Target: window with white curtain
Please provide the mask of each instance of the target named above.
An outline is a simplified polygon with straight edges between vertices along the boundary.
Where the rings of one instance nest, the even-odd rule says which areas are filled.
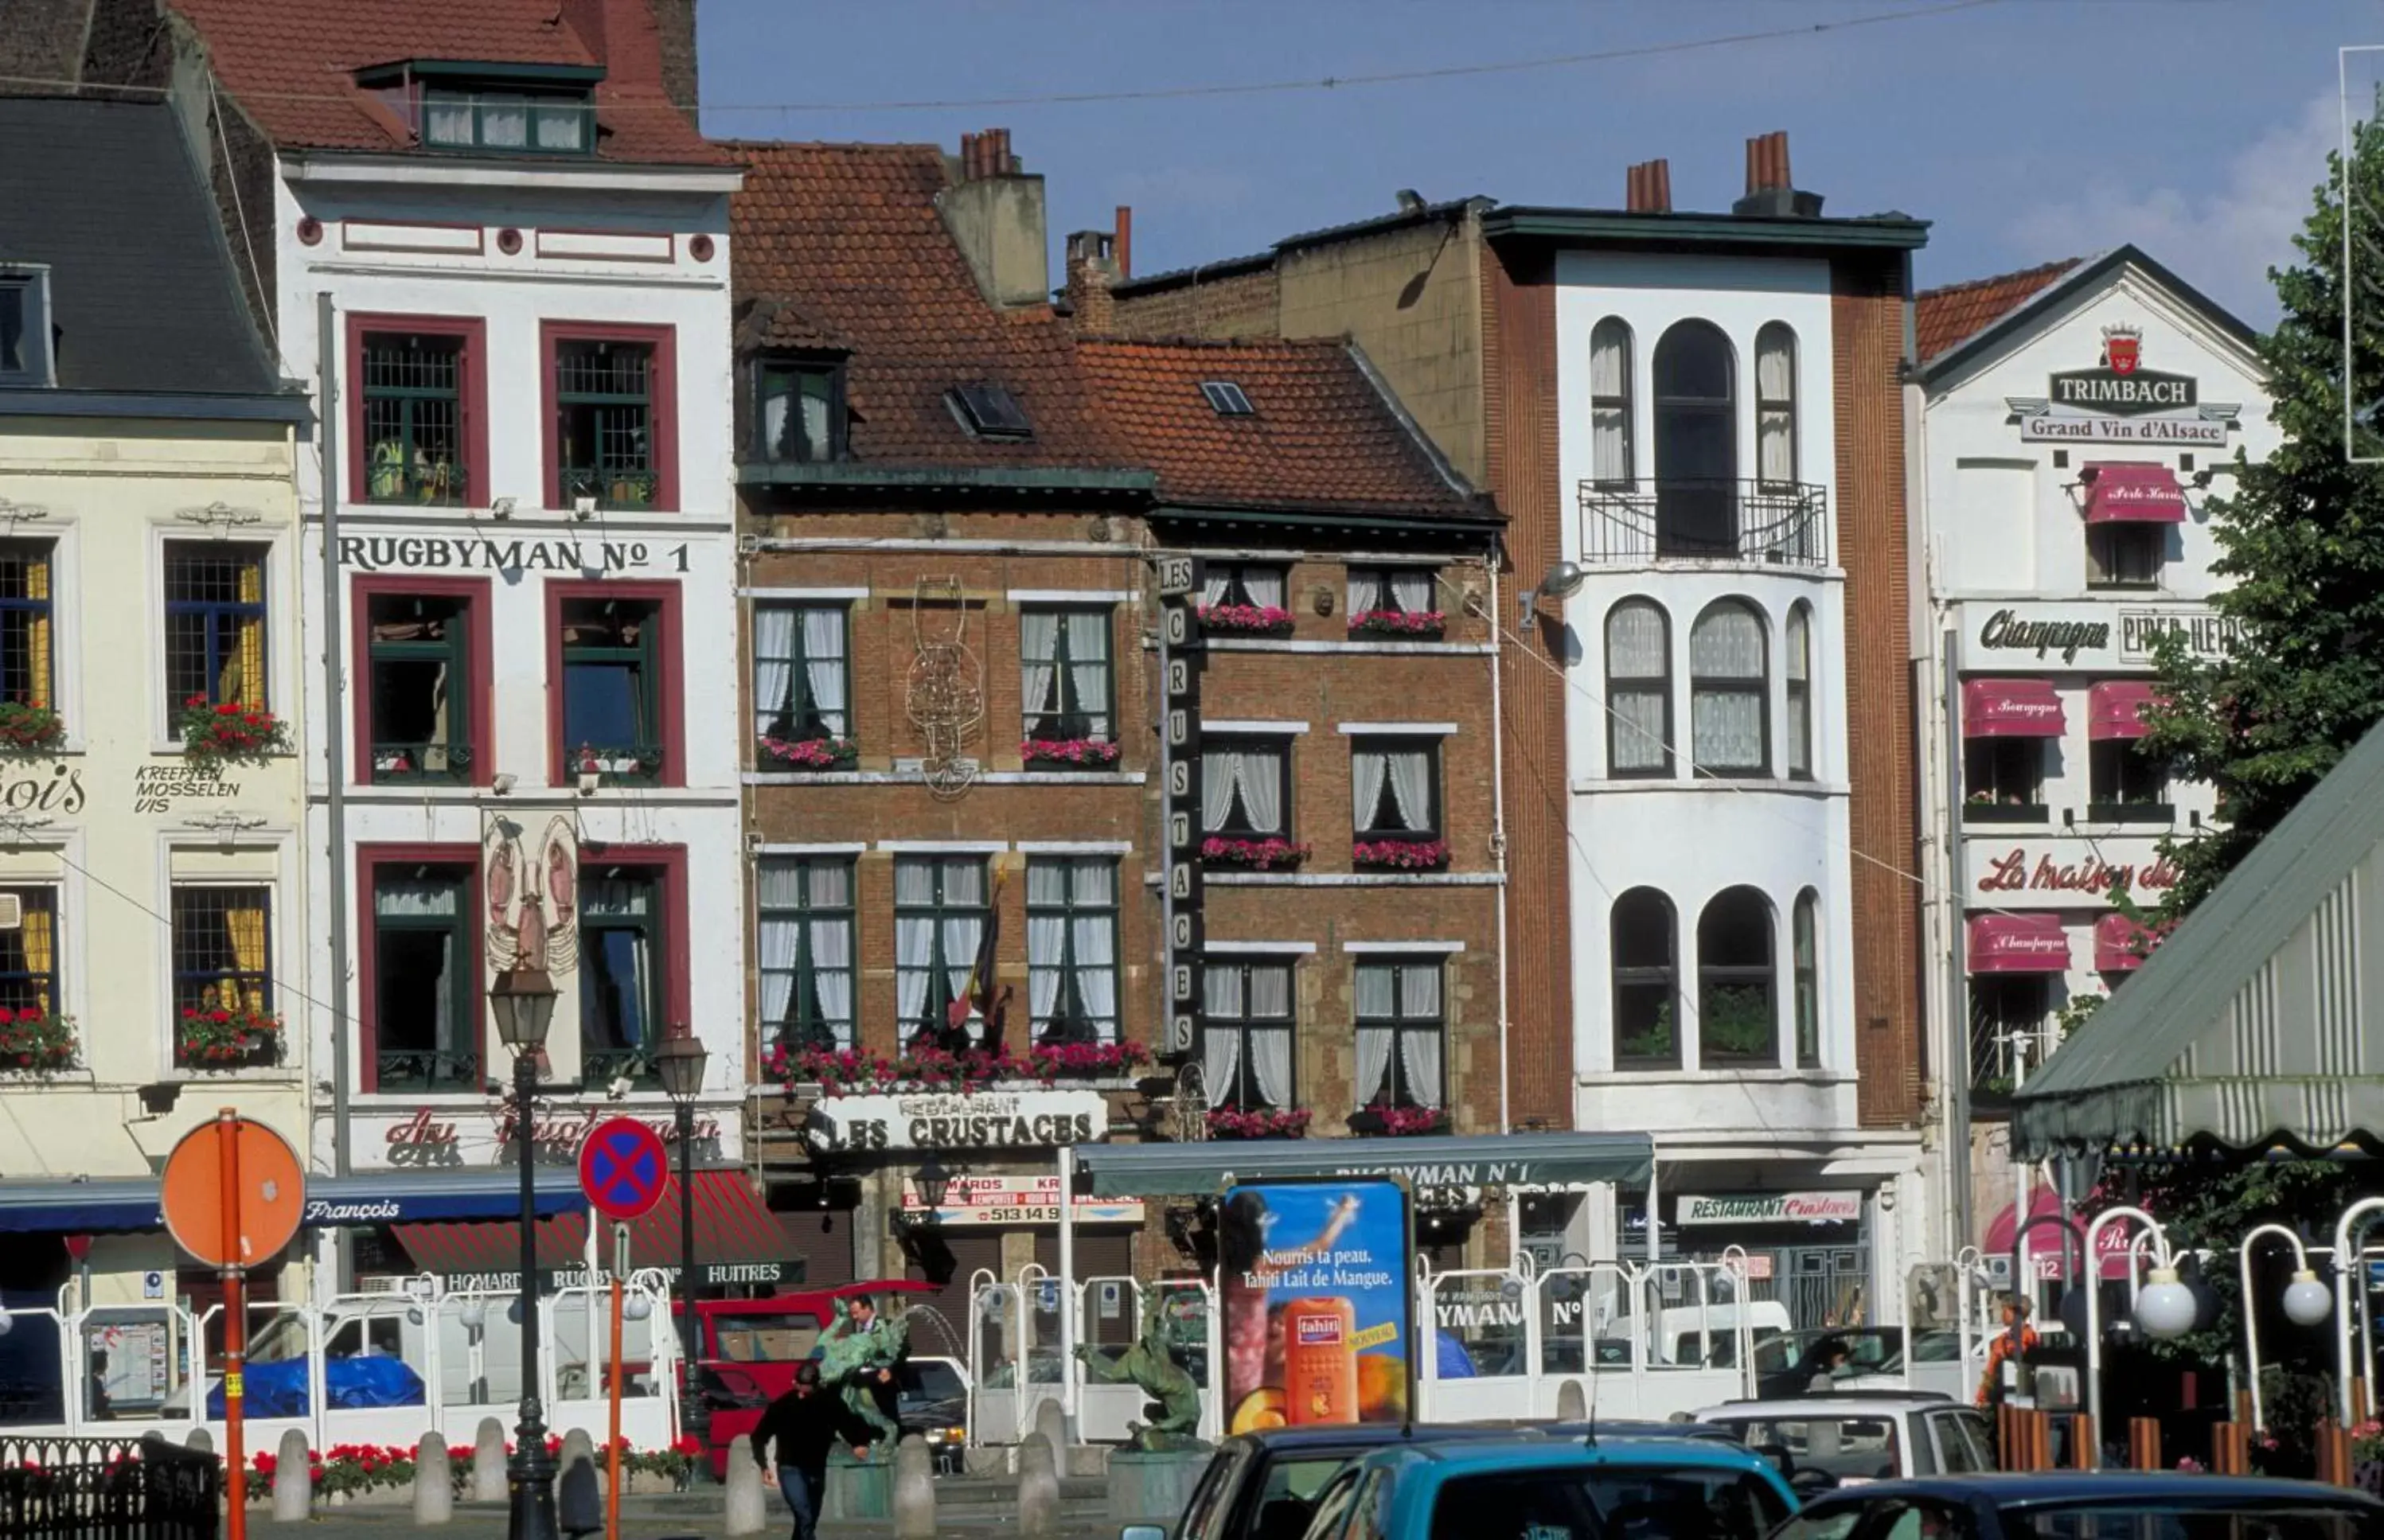
[[[1264,1108],[1288,1111],[1296,1105],[1293,1050],[1292,967],[1288,962],[1211,957],[1206,961],[1203,973],[1203,1027],[1201,1048],[1203,1083],[1211,1104],[1246,1110]]]
[[[1795,1049],[1798,1067],[1814,1068],[1820,1065],[1820,1026],[1818,979],[1818,897],[1809,888],[1799,894],[1793,913],[1792,944]]]
[[[1443,966],[1439,958],[1371,961],[1358,963],[1354,975],[1356,1041],[1355,1105],[1437,1110],[1446,1106]]]
[[[1031,1023],[1037,1042],[1115,1042],[1119,1026],[1117,950],[1117,863],[1113,858],[1104,857],[1032,857],[1027,865],[1028,983]]]
[[[1439,832],[1439,739],[1352,737],[1353,830],[1359,837],[1430,838]]]
[[[1409,615],[1437,614],[1435,569],[1428,567],[1372,567],[1352,566],[1347,569],[1347,613],[1353,622],[1363,615],[1381,612]]]
[[[1213,562],[1205,565],[1203,589],[1199,602],[1201,608],[1223,604],[1247,605],[1263,608],[1285,608],[1287,587],[1287,568],[1280,564]]]
[[[755,737],[794,741],[849,737],[847,610],[843,605],[761,603],[753,611],[754,727]]]
[[[1669,776],[1672,770],[1672,712],[1669,619],[1663,608],[1650,600],[1635,598],[1619,602],[1608,614],[1606,629],[1608,774],[1616,777]]]
[[[1792,329],[1782,322],[1766,324],[1757,333],[1756,356],[1757,437],[1758,478],[1769,486],[1793,484],[1797,478],[1796,340]]]
[[[851,857],[812,857],[763,859],[757,869],[757,930],[761,1021],[766,1037],[793,1052],[808,1047],[850,1048],[855,1044],[854,986],[855,976],[854,864]]]
[[[1700,1062],[1706,1066],[1755,1065],[1777,1067],[1779,1061],[1773,913],[1768,899],[1756,888],[1740,887],[1725,889],[1708,901],[1700,917],[1697,929]]]
[[[1634,478],[1633,430],[1633,335],[1631,328],[1619,317],[1608,317],[1596,324],[1591,339],[1591,375],[1594,479],[1602,486],[1627,486]]]
[[[1207,833],[1288,837],[1288,787],[1289,739],[1203,737],[1200,758],[1203,797],[1203,830]]]
[[[950,1030],[952,1003],[967,1000],[972,972],[990,911],[986,858],[974,856],[900,856],[895,862],[895,911],[897,1025],[903,1043],[924,1031],[939,1036]],[[964,1019],[976,1019],[971,1008]]]
[[[1768,768],[1767,740],[1768,714],[1767,643],[1761,618],[1750,602],[1726,599],[1708,606],[1693,626],[1689,649],[1692,758],[1697,771],[1719,776],[1761,776]]]
[[[1810,779],[1814,776],[1811,684],[1811,609],[1801,602],[1791,608],[1784,631],[1783,667],[1785,682],[1787,771],[1792,779]]]
[[[1030,608],[1020,611],[1023,699],[1025,738],[1037,740],[1111,739],[1113,735],[1110,610]]]

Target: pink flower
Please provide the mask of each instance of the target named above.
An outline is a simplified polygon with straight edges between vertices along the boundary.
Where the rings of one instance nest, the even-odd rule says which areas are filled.
[[[1359,841],[1353,845],[1352,859],[1356,866],[1416,870],[1436,867],[1445,863],[1449,853],[1447,842],[1440,840],[1420,841],[1388,839],[1376,841]]]
[[[1196,605],[1196,612],[1204,628],[1216,631],[1262,634],[1290,631],[1295,620],[1289,611],[1282,607],[1221,603],[1213,605]]]
[[[1347,627],[1351,634],[1366,633],[1422,636],[1437,636],[1445,629],[1445,613],[1438,611],[1408,612],[1384,609],[1373,609],[1351,614]]]

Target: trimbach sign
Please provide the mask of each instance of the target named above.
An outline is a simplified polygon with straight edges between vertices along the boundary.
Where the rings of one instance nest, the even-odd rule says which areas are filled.
[[[2019,420],[2024,441],[2076,441],[2225,448],[2235,405],[2203,405],[2196,378],[2142,367],[2140,328],[2122,324],[2104,328],[2102,356],[2097,367],[2055,372],[2048,376],[2047,398],[2006,398]]]
[[[2140,367],[2141,330],[2129,325],[2105,327],[2102,366],[2092,369],[2055,372],[2049,377],[2053,404],[2123,416],[2189,409],[2199,404],[2195,379]]]

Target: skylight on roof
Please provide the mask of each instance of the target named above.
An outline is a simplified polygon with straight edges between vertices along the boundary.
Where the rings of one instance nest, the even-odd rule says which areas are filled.
[[[953,386],[949,398],[962,425],[973,434],[984,439],[1023,440],[1034,437],[1032,426],[1015,397],[1005,386],[983,382]]]
[[[1254,416],[1254,409],[1246,393],[1236,381],[1212,380],[1201,382],[1200,390],[1211,406],[1221,416]]]

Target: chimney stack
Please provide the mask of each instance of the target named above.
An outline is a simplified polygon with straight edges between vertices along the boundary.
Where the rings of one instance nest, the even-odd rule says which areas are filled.
[[[1117,205],[1114,212],[1114,262],[1116,274],[1121,282],[1132,278],[1131,250],[1132,211],[1129,205]]]
[[[1071,233],[1065,240],[1065,294],[1076,331],[1090,335],[1106,335],[1114,331],[1114,307],[1110,287],[1124,276],[1118,260],[1119,238],[1109,231],[1082,230]]]
[[[1732,205],[1734,216],[1770,217],[1815,217],[1820,214],[1822,196],[1795,190],[1791,172],[1787,132],[1777,130],[1745,141],[1745,194]]]
[[[1626,208],[1628,212],[1663,214],[1672,212],[1668,161],[1660,158],[1628,167]]]
[[[1044,181],[1040,175],[1027,176],[1012,150],[1009,130],[997,128],[962,135],[955,183],[938,198],[938,211],[987,301],[998,308],[1019,308],[1050,304]]]

